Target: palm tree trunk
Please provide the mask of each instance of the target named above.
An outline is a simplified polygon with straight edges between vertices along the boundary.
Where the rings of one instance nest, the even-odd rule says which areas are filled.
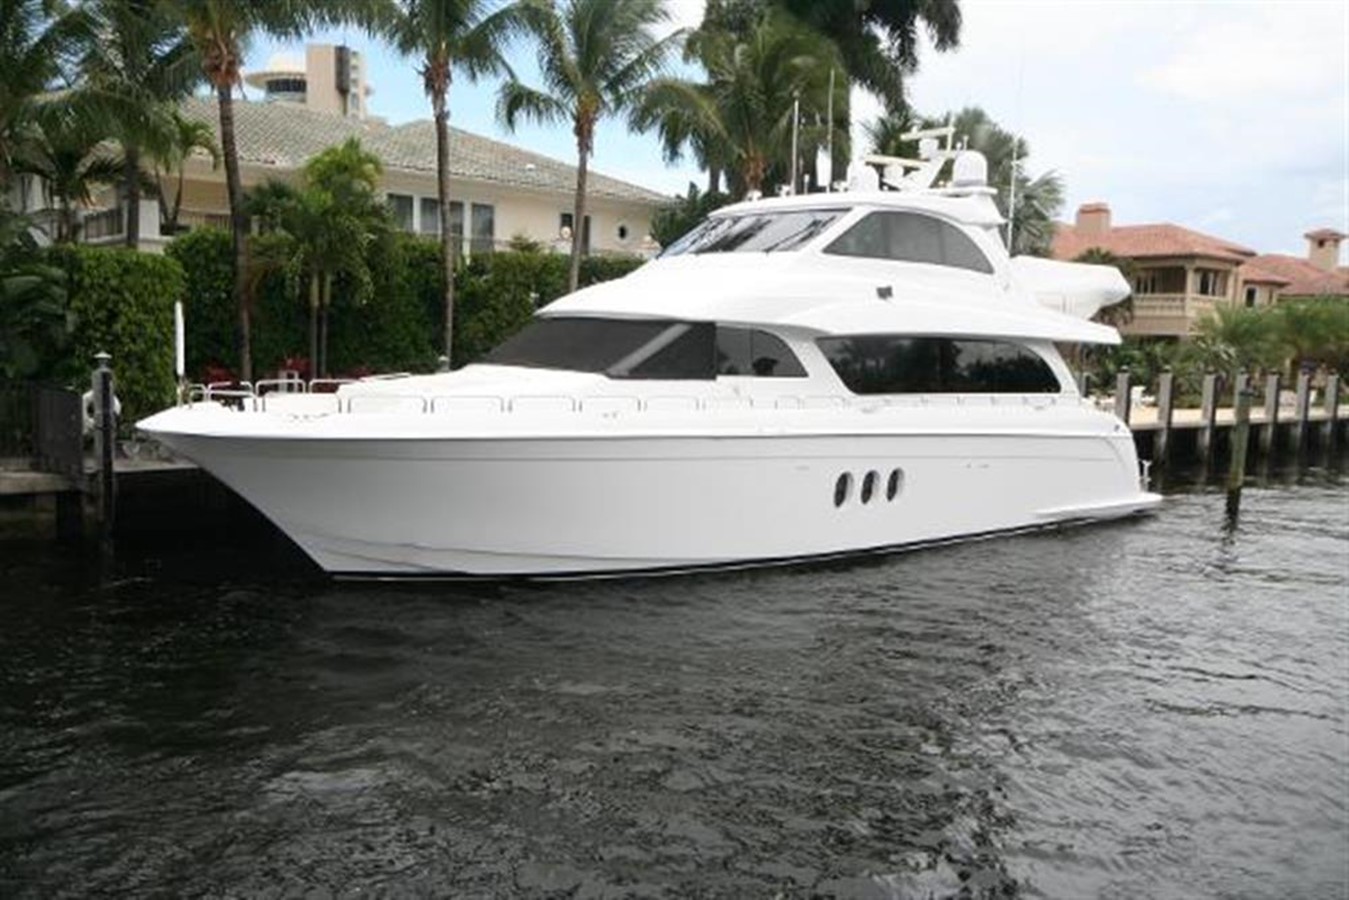
[[[319,277],[315,272],[310,275],[309,296],[309,358],[308,375],[311,380],[318,377],[318,313],[320,304],[319,287]]]
[[[720,191],[721,175],[721,167],[714,163],[709,163],[708,170],[708,194],[715,194]]]
[[[221,130],[221,145],[224,158],[228,198],[230,204],[233,244],[233,292],[239,320],[240,377],[246,381],[252,381],[251,323],[249,290],[246,282],[248,262],[247,255],[247,242],[249,227],[240,175],[232,98],[232,84],[217,85],[217,93]]]
[[[586,197],[588,169],[588,153],[586,147],[587,141],[582,137],[578,142],[578,166],[573,218],[572,253],[569,275],[569,293],[577,290],[579,279],[579,273],[582,251],[582,244],[585,231]]]
[[[321,302],[320,325],[320,339],[319,350],[321,365],[320,371],[325,378],[329,376],[328,350],[328,329],[332,290],[332,278],[331,274],[324,274],[323,279],[323,286]]]
[[[125,215],[124,242],[128,248],[134,249],[138,247],[140,232],[140,203],[141,195],[140,172],[140,149],[134,145],[127,145],[124,149],[124,158],[123,175],[127,207]]]
[[[448,86],[442,91],[436,91],[432,93],[437,153],[437,185],[440,221],[440,235],[442,264],[444,280],[444,354],[447,360],[452,360],[453,340],[455,247],[450,220],[447,102]]]

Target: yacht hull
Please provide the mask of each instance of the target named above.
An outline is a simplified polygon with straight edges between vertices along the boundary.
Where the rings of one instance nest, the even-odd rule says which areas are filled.
[[[1133,514],[1154,507],[1160,498],[1140,490],[1132,438],[1126,433],[953,432],[941,433],[798,435],[350,439],[255,437],[161,432],[155,435],[204,467],[264,513],[326,571],[337,576],[376,577],[441,576],[536,577],[590,576],[764,564],[905,547]]]

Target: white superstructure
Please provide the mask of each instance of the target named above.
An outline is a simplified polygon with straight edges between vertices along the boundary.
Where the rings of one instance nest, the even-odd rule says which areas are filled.
[[[208,401],[179,406],[142,421],[140,427],[197,462],[258,507],[327,571],[349,575],[586,575],[753,564],[887,549],[1136,513],[1159,502],[1141,487],[1132,437],[1125,425],[1080,397],[1056,343],[1118,343],[1117,333],[1084,317],[1129,293],[1115,269],[1008,258],[999,239],[1000,218],[987,190],[975,184],[933,190],[909,182],[907,190],[816,194],[737,204],[719,211],[663,255],[625,278],[583,289],[542,309],[533,324],[480,362],[453,373],[374,379],[344,385],[334,394],[302,393],[244,397],[241,410]]]

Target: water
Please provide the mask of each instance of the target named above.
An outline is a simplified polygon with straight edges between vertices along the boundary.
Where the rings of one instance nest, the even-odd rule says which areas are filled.
[[[1247,491],[1239,528],[1224,527],[1221,494],[1175,496],[1159,516],[1131,523],[990,541],[846,565],[650,581],[540,586],[342,586],[313,581],[273,552],[253,567],[244,552],[162,548],[121,562],[115,579],[42,546],[0,548],[0,896],[21,897],[130,893],[288,896],[303,893],[487,896],[716,896],[1343,897],[1349,889],[1349,488],[1327,480]]]

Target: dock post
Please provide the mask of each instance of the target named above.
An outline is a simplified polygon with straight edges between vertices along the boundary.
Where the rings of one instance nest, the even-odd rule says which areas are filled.
[[[1279,411],[1279,395],[1281,387],[1281,375],[1276,372],[1267,375],[1265,380],[1264,405],[1265,423],[1261,432],[1259,449],[1262,456],[1268,458],[1275,446],[1277,432]]]
[[[1082,370],[1077,373],[1076,378],[1077,387],[1079,394],[1082,398],[1088,397],[1090,382],[1090,375],[1086,370]]]
[[[1154,445],[1153,460],[1154,465],[1164,470],[1168,466],[1173,418],[1174,376],[1170,367],[1166,367],[1159,376],[1157,392],[1158,418],[1158,429]]]
[[[115,518],[115,476],[114,472],[115,424],[113,375],[110,365],[111,356],[105,352],[99,352],[95,357],[97,365],[92,377],[92,390],[94,401],[95,443],[98,466],[98,514],[101,536],[105,541],[110,538]]]
[[[1115,414],[1124,424],[1129,425],[1131,400],[1130,393],[1130,373],[1128,367],[1122,367],[1117,374],[1115,390]]]
[[[1227,478],[1226,511],[1230,520],[1238,515],[1244,481],[1250,426],[1250,410],[1253,393],[1248,386],[1248,376],[1244,372],[1237,374],[1234,395],[1234,425],[1232,434],[1229,467]]]
[[[1201,422],[1198,437],[1198,453],[1202,467],[1207,472],[1211,461],[1216,420],[1217,402],[1217,385],[1218,377],[1216,373],[1210,372],[1204,375],[1202,385]]]
[[[1295,405],[1295,421],[1292,436],[1292,448],[1294,460],[1300,462],[1304,451],[1307,434],[1307,427],[1310,408],[1310,373],[1300,372],[1296,381]]]
[[[1333,453],[1338,440],[1338,426],[1340,377],[1338,373],[1331,373],[1327,378],[1325,388],[1324,408],[1326,415],[1326,421],[1322,428],[1327,457]]]
[[[450,371],[450,358],[444,355],[438,356],[438,371],[443,373]]]

